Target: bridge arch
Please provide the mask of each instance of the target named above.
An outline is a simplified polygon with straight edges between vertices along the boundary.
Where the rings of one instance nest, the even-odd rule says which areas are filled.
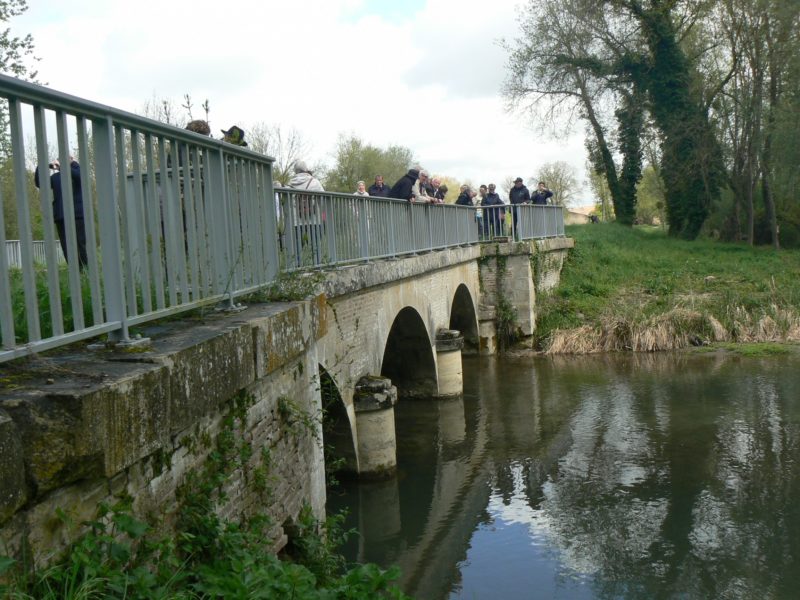
[[[416,309],[408,306],[400,310],[394,319],[386,341],[381,367],[381,375],[389,378],[397,388],[399,397],[434,397],[438,391],[436,364],[431,340],[424,321]]]
[[[468,353],[477,353],[479,348],[479,333],[476,306],[469,289],[463,282],[456,289],[451,306],[450,315],[449,328],[460,331],[464,339],[465,348]]]
[[[320,363],[319,368],[319,383],[322,406],[323,442],[325,457],[326,470],[332,465],[338,465],[334,470],[350,473],[358,473],[358,462],[353,422],[338,386],[333,376]]]

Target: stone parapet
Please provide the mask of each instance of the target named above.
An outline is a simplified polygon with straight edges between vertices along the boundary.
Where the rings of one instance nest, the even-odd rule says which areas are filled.
[[[13,383],[0,389],[0,547],[13,554],[27,553],[37,565],[46,564],[80,534],[80,528],[69,528],[55,516],[60,509],[76,523],[92,519],[98,503],[130,495],[135,515],[145,519],[158,514],[167,528],[179,502],[176,494],[189,472],[201,469],[217,436],[230,420],[225,416],[242,409],[244,420],[236,426],[236,438],[252,448],[251,458],[231,473],[225,503],[219,507],[220,514],[233,518],[265,512],[278,524],[295,520],[304,502],[311,505],[317,518],[324,517],[324,468],[318,419],[321,408],[318,386],[314,384],[318,369],[317,340],[325,330],[323,297],[304,302],[258,305],[232,315],[162,323],[145,329],[153,344],[145,351],[88,352],[80,349],[0,367],[0,380]],[[252,485],[265,457],[269,456],[270,479],[277,482],[269,497]],[[302,428],[284,418],[280,405],[289,401],[294,412],[308,414]],[[286,536],[278,526],[275,542],[279,546]]]

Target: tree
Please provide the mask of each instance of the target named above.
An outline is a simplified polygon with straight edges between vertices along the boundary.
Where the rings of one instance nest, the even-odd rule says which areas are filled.
[[[328,173],[325,179],[326,190],[351,193],[355,190],[356,182],[360,180],[365,180],[369,186],[376,175],[383,175],[385,183],[390,186],[407,172],[410,167],[414,164],[413,155],[410,149],[393,144],[384,150],[365,142],[355,135],[340,135],[334,153],[334,165]]]
[[[552,201],[554,205],[565,206],[570,199],[572,199],[578,188],[578,182],[573,169],[569,164],[563,161],[557,161],[544,164],[538,171],[538,178],[529,182],[529,186],[532,190],[538,185],[538,181],[544,181],[547,186],[553,193]]]
[[[296,128],[284,128],[278,124],[270,125],[262,121],[253,124],[246,128],[249,148],[254,151],[276,159],[273,165],[273,179],[286,186],[294,173],[293,167],[296,161],[303,160],[307,162],[312,148],[311,142]],[[323,165],[313,165],[312,170],[319,176],[324,169]]]
[[[612,199],[617,221],[632,225],[635,205],[635,187],[641,174],[641,151],[639,140],[644,122],[643,88],[641,83],[642,61],[638,45],[631,42],[632,34],[618,23],[608,21],[606,12],[586,0],[542,0],[529,3],[521,21],[522,35],[513,46],[506,46],[510,53],[509,74],[504,91],[512,107],[528,104],[526,108],[544,107],[544,122],[552,123],[565,119],[569,126],[576,118],[587,122],[587,151],[594,171],[605,178]],[[615,106],[616,132],[611,125],[612,115],[608,108]],[[615,161],[615,153],[622,156],[622,172]],[[542,36],[542,23],[547,23],[547,34]]]
[[[7,100],[3,99],[0,102],[0,186],[2,186],[4,224],[6,239],[13,239],[19,236],[18,231],[14,175],[11,159],[12,151]],[[20,37],[14,35],[9,26],[0,31],[0,71],[4,74],[33,82],[37,82],[37,71],[33,68],[38,59],[34,54],[34,43],[31,34]],[[0,0],[0,22],[7,23],[14,17],[23,14],[28,8],[25,0]],[[32,189],[32,180],[27,183]]]

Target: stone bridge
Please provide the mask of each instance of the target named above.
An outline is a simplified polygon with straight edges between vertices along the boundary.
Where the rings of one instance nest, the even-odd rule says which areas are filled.
[[[136,515],[160,515],[161,525],[168,528],[180,506],[180,490],[189,472],[201,469],[224,428],[232,428],[236,440],[247,445],[246,459],[234,459],[217,511],[232,518],[267,512],[276,524],[272,534],[276,550],[282,547],[304,503],[320,518],[325,512],[325,470],[322,440],[347,469],[362,476],[390,477],[396,467],[394,405],[398,400],[435,399],[446,405],[462,395],[461,351],[485,356],[497,352],[500,328],[524,341],[534,333],[536,296],[554,288],[572,239],[557,238],[527,242],[474,245],[329,270],[310,300],[288,303],[251,304],[245,311],[227,316],[202,314],[194,318],[148,326],[143,333],[154,340],[149,350],[132,352],[113,350],[93,354],[79,346],[48,357],[0,367],[0,546],[44,565],[79,534],[54,518],[57,508],[77,522],[91,518],[98,503],[130,496]],[[272,486],[257,485],[268,468]]]

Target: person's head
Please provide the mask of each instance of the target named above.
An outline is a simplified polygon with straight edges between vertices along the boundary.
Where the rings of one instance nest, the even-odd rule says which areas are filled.
[[[469,189],[469,186],[465,184],[462,184],[460,187],[460,193],[464,193],[465,191]]]
[[[446,184],[442,184],[439,188],[439,192],[443,195],[442,196],[446,195],[448,188]]]
[[[462,194],[465,194],[471,196],[472,192],[472,191],[469,185],[465,184],[466,185],[462,185],[461,190]]]
[[[517,188],[518,188],[522,187],[523,183],[523,179],[521,177],[517,177],[514,182],[514,186]]]
[[[438,188],[441,186],[441,182],[440,178],[436,177],[434,177],[431,181],[432,184],[434,188]]]
[[[357,184],[357,191],[360,192],[365,192],[365,182],[363,181],[358,181]]]
[[[472,198],[476,197],[478,193],[474,190],[470,190],[469,193],[470,197]]]
[[[384,179],[382,175],[376,175],[375,178],[375,185],[380,186],[382,186],[384,182]]]
[[[545,182],[541,181],[539,181],[538,184],[538,188],[539,190],[543,190],[547,187],[546,186]]]
[[[491,193],[495,193],[496,188],[495,184],[491,183],[488,186],[488,192]]]
[[[424,170],[420,170],[419,175],[419,179],[420,183],[425,183],[427,182],[429,177],[427,172]]]
[[[201,135],[207,136],[211,136],[211,130],[208,124],[205,120],[191,120],[185,127],[185,129]]]
[[[230,143],[234,145],[243,146],[247,146],[247,144],[244,140],[245,133],[242,129],[235,125],[226,130],[222,130],[223,136],[223,141]]]
[[[312,174],[311,170],[309,168],[306,163],[302,160],[297,160],[294,164],[294,170],[295,174],[303,173]]]
[[[479,189],[480,194],[481,196],[485,196],[487,192],[488,189],[486,185],[481,185]]]

